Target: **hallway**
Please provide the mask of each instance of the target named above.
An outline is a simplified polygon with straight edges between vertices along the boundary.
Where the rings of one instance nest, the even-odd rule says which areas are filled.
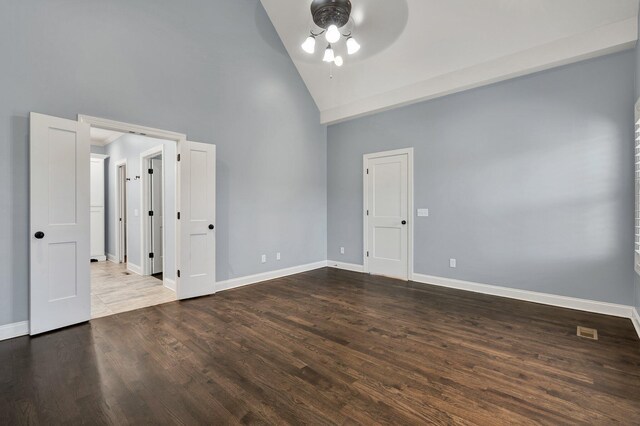
[[[149,276],[142,276],[127,270],[125,264],[118,264],[107,261],[105,262],[95,262],[91,264],[91,318],[97,318],[169,302],[177,300],[175,292],[165,287],[160,279]]]

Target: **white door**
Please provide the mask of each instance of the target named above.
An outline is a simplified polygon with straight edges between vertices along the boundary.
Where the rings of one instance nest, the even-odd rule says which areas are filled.
[[[408,228],[407,224],[409,219],[408,196],[408,154],[397,155],[368,158],[366,162],[367,196],[366,216],[367,220],[367,253],[368,273],[381,275],[408,280]]]
[[[215,223],[216,203],[215,199],[216,175],[216,154],[215,145],[192,142],[179,143],[179,152],[180,158],[178,163],[179,173],[180,202],[179,237],[179,275],[177,283],[177,295],[179,299],[196,297],[215,293]]]
[[[151,246],[153,254],[151,273],[155,274],[163,272],[163,182],[164,176],[162,166],[162,158],[154,158],[149,160],[153,172],[150,176],[150,194],[151,198],[150,202],[151,210],[155,213],[151,218],[151,227],[150,231],[151,239]]]
[[[104,157],[91,154],[90,167],[90,252],[91,258],[100,261],[106,260],[105,253],[105,197],[104,174]]]
[[[89,124],[32,113],[30,119],[30,293],[30,335],[36,334],[90,320],[90,289],[89,204],[90,183],[89,168]]]
[[[127,247],[126,243],[127,239],[126,233],[127,227],[127,201],[127,179],[126,175],[127,171],[126,164],[117,165],[117,216],[118,214],[117,250],[118,263],[125,263],[127,259]]]

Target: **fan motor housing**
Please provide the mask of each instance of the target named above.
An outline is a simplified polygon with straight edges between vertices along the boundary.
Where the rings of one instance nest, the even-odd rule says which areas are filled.
[[[335,25],[340,28],[347,24],[349,20],[352,7],[350,0],[313,0],[311,7],[311,12],[314,23],[319,27],[326,30],[331,25]]]

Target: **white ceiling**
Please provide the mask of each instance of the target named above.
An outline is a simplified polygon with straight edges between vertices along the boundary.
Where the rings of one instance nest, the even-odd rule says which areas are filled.
[[[309,10],[310,0],[261,0],[280,37],[321,112],[321,122],[331,123],[479,86],[572,62],[632,47],[637,39],[638,0],[352,0],[355,25],[354,35],[363,47],[355,56],[345,57],[345,66],[333,69],[333,78],[329,74],[329,66],[321,61],[325,40],[319,36],[314,57],[309,57],[300,47],[312,24]]]
[[[116,140],[123,135],[123,133],[114,131],[91,127],[90,131],[91,143],[93,145],[104,146]]]

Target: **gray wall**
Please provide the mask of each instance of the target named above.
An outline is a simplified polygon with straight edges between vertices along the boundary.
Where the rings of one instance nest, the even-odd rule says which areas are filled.
[[[636,57],[636,101],[640,96],[640,44],[637,44],[635,49]],[[635,305],[639,312],[640,310],[640,276],[634,272],[633,276],[634,280],[633,280],[635,291]],[[638,30],[640,33],[640,15],[638,15]]]
[[[104,146],[92,145],[90,147],[90,151],[92,154],[96,154],[105,155],[106,149]]]
[[[127,191],[128,243],[127,262],[142,268],[141,245],[141,232],[142,216],[141,202],[142,180],[134,178],[141,175],[140,162],[140,154],[148,150],[163,145],[165,158],[163,172],[165,213],[165,249],[164,258],[165,266],[164,277],[175,281],[176,269],[175,253],[176,241],[175,235],[176,231],[176,164],[177,148],[175,142],[136,135],[126,134],[115,141],[106,146],[105,153],[110,156],[105,162],[106,174],[106,201],[105,212],[106,232],[105,237],[107,253],[115,257],[116,251],[116,201],[115,197],[116,179],[116,163],[123,159],[127,160]],[[137,209],[138,216],[134,215]]]
[[[634,273],[634,283],[635,293],[634,298],[635,296],[635,305],[636,309],[640,312],[640,276],[636,273]]]
[[[2,60],[0,86],[0,216],[4,219],[0,224],[0,325],[28,319],[28,260],[29,252],[28,199],[28,113],[32,111],[73,119],[80,113],[185,133],[193,140],[217,144],[217,280],[222,280],[326,259],[326,127],[319,125],[318,111],[258,0],[189,0],[181,3],[173,0],[25,0],[0,2],[0,56]],[[260,264],[260,254],[268,254],[268,263]],[[282,252],[282,261],[274,262],[275,251]]]
[[[328,130],[328,257],[332,260],[362,264],[362,154],[407,147],[415,147],[415,208],[430,208],[430,217],[415,219],[415,272],[431,275],[609,302],[628,304],[633,297],[632,225],[633,221],[633,125],[635,54],[632,50],[539,73],[494,85],[330,126]],[[449,269],[449,258],[457,258],[458,269]],[[345,246],[345,256],[339,253],[339,246]]]
[[[636,61],[635,68],[635,88],[636,98],[640,98],[640,43],[637,43],[635,50]],[[640,38],[640,12],[638,18],[638,22],[639,40]]]

